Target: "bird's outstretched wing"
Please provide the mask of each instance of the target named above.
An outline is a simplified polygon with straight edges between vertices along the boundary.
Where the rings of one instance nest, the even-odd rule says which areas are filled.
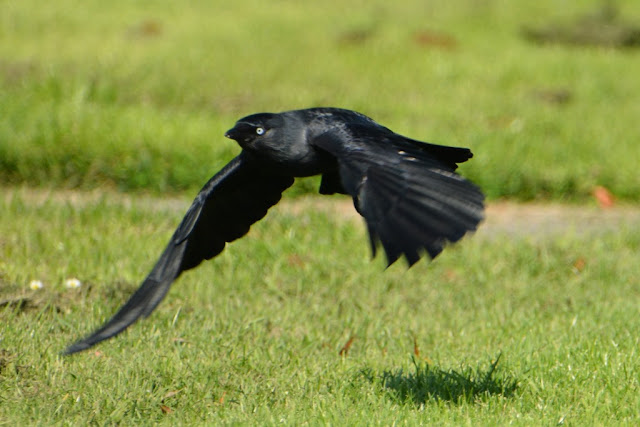
[[[433,145],[405,138],[390,131],[377,129],[366,126],[352,125],[333,129],[315,138],[312,144],[334,156],[339,164],[337,170],[323,174],[321,193],[346,193],[352,196],[356,210],[365,218],[374,257],[378,241],[383,246],[389,266],[403,254],[410,266],[417,262],[425,251],[432,258],[440,253],[447,242],[457,242],[466,232],[475,230],[483,218],[484,196],[480,189],[454,172],[458,163],[463,162],[472,156],[469,149]]]
[[[71,345],[65,350],[65,354],[75,353],[86,349],[121,332],[142,316],[148,316],[165,296],[172,282],[184,271],[195,267],[203,261],[219,254],[227,243],[243,236],[247,233],[251,225],[265,216],[268,209],[280,200],[282,192],[294,183],[293,177],[276,175],[265,171],[256,166],[242,153],[235,158],[205,184],[197,196],[154,267],[139,288],[109,321],[89,336]]]

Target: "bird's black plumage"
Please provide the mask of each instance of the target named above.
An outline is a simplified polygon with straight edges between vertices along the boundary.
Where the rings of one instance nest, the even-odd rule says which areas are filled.
[[[89,336],[68,347],[64,353],[69,354],[84,350],[121,332],[141,317],[149,315],[165,296],[172,282],[182,273],[219,254],[227,243],[245,235],[251,225],[265,216],[268,209],[280,200],[282,192],[292,185],[294,178],[322,174],[320,194],[342,193],[352,196],[355,208],[365,219],[374,256],[379,243],[385,252],[389,266],[403,255],[411,267],[425,252],[432,258],[440,253],[447,242],[457,242],[466,232],[475,230],[483,217],[484,196],[476,186],[455,173],[458,164],[472,157],[470,149],[435,145],[414,140],[395,133],[364,115],[353,111],[335,108],[313,108],[276,113],[259,113],[241,119],[224,135],[237,141],[242,148],[242,152],[206,183],[190,207],[156,264],[140,287],[108,322]]]

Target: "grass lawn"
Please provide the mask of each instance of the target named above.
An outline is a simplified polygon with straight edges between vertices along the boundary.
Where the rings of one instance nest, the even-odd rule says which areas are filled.
[[[140,425],[290,424],[607,425],[640,423],[640,262],[640,235],[635,204],[640,200],[640,101],[640,54],[633,48],[537,45],[521,37],[521,28],[571,22],[598,10],[601,1],[517,0],[295,2],[290,0],[215,2],[2,1],[0,17],[0,425],[105,424]],[[490,228],[449,248],[433,263],[422,262],[407,272],[401,262],[385,271],[382,256],[371,262],[363,224],[323,208],[332,199],[288,199],[214,260],[182,276],[153,315],[91,352],[61,358],[60,351],[113,314],[149,271],[197,190],[239,150],[221,135],[240,117],[259,111],[275,111],[324,105],[359,110],[401,134],[436,143],[471,147],[476,156],[459,170],[483,188],[490,200],[573,202],[550,224],[502,215],[504,227]],[[614,208],[608,212],[634,220],[605,225],[600,217],[573,213],[595,209],[589,197],[596,186],[606,187],[633,216]],[[617,0],[621,21],[640,23],[640,2]],[[306,178],[288,194],[316,192],[318,181]],[[52,197],[33,197],[33,190],[53,189]],[[71,277],[82,281],[79,289],[64,286]],[[42,281],[42,290],[29,289],[33,280]]]
[[[638,333],[640,326],[640,264],[636,263],[640,244],[637,222],[608,232],[574,225],[552,235],[515,235],[480,233],[447,250],[433,263],[422,262],[407,272],[401,263],[385,271],[381,257],[370,263],[366,236],[361,223],[316,209],[276,208],[243,239],[232,244],[221,256],[182,276],[158,310],[120,336],[86,353],[64,358],[58,354],[67,344],[100,324],[128,297],[151,267],[187,205],[187,198],[156,204],[150,199],[99,196],[77,200],[64,193],[38,201],[17,190],[0,200],[0,230],[0,421],[9,425],[110,423],[135,424],[249,423],[254,424],[417,424],[588,424],[637,423],[640,404]],[[79,289],[67,289],[62,283],[73,276],[83,282]],[[34,279],[43,281],[43,290],[31,291],[27,285]]]
[[[195,191],[236,152],[237,146],[221,136],[239,118],[258,111],[275,111],[323,105],[359,109],[397,132],[436,143],[471,147],[476,157],[461,170],[482,186],[491,198],[584,200],[596,185],[604,185],[621,199],[640,200],[639,147],[640,56],[637,50],[533,44],[521,37],[521,28],[570,23],[599,10],[600,0],[558,4],[557,0],[524,1],[430,1],[310,2],[241,0],[233,2],[195,1],[173,5],[167,2],[83,1],[62,0],[54,2],[23,0],[3,3],[0,21],[0,181],[70,188],[99,188],[106,185],[123,190]],[[640,23],[640,4],[635,0],[618,0],[622,22]],[[298,192],[308,191],[312,184],[297,188]]]

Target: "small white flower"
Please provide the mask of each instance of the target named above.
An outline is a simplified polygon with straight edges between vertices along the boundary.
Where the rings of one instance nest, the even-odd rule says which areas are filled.
[[[79,288],[82,284],[80,280],[76,278],[69,278],[64,283],[66,288],[71,289]]]
[[[43,288],[44,286],[43,282],[39,280],[31,280],[29,284],[30,289],[35,290],[39,290]]]

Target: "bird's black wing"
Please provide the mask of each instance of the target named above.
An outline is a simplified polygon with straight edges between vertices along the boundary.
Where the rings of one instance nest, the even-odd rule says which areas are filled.
[[[315,138],[311,143],[337,158],[338,168],[323,177],[321,192],[327,194],[335,192],[351,194],[356,210],[365,218],[374,256],[378,242],[383,246],[389,266],[403,254],[410,266],[417,262],[425,250],[432,259],[440,253],[447,242],[456,242],[468,232],[475,230],[483,218],[484,196],[480,189],[454,172],[458,164],[473,156],[469,149],[439,146],[408,139],[380,127],[353,125],[346,125],[331,130]]]
[[[121,332],[142,316],[148,316],[156,307],[164,297],[173,281],[184,271],[199,265],[202,261],[218,255],[223,249],[226,242],[230,242],[243,236],[247,233],[251,225],[265,216],[268,209],[280,200],[282,192],[292,184],[294,180],[291,176],[275,175],[254,166],[242,152],[206,183],[197,196],[154,267],[139,288],[109,321],[89,336],[71,345],[65,351],[65,355],[84,350]]]

